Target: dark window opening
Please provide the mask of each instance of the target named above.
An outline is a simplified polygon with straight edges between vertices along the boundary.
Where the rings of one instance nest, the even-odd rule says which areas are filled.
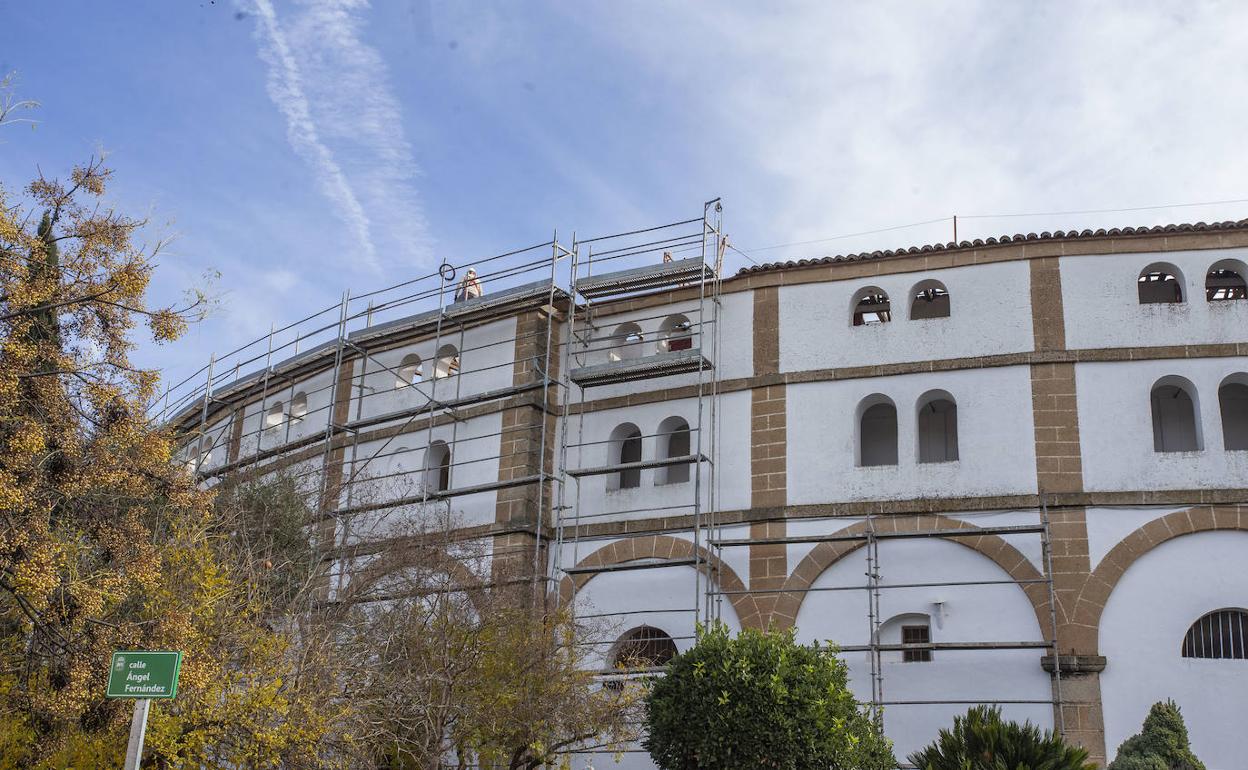
[[[1189,628],[1182,645],[1182,657],[1191,658],[1220,659],[1248,659],[1248,651],[1245,641],[1248,630],[1248,613],[1240,609],[1226,609],[1209,613],[1201,618]]]
[[[1140,275],[1137,281],[1139,304],[1167,304],[1180,303],[1184,302],[1182,284],[1177,270],[1169,266],[1163,265],[1150,265]]]
[[[926,625],[918,625],[906,626],[902,625],[901,630],[901,638],[902,644],[931,644],[930,627]],[[931,649],[912,649],[910,650],[903,650],[902,657],[903,662],[930,662],[932,658]]]
[[[889,322],[891,318],[891,311],[888,295],[881,289],[873,287],[861,290],[855,295],[852,326],[874,325]]]
[[[638,463],[642,462],[642,437],[639,430],[635,429],[623,438],[620,445],[619,464]],[[641,468],[630,468],[619,471],[619,488],[640,488],[641,474]]]
[[[897,416],[895,406],[891,403],[878,403],[863,411],[860,422],[860,466],[880,466],[897,465],[898,460],[897,441]]]
[[[1241,300],[1248,298],[1248,286],[1243,277],[1238,271],[1228,268],[1220,268],[1216,267],[1207,273],[1206,284],[1207,301],[1218,301]]]
[[[910,318],[916,320],[950,317],[950,298],[947,289],[937,281],[930,281],[919,285],[912,299]]]
[[[1152,389],[1151,402],[1155,452],[1169,452],[1200,451],[1200,443],[1194,401],[1185,389],[1177,385],[1157,385]]]
[[[1240,382],[1229,382],[1219,387],[1219,398],[1223,431],[1224,448],[1228,450],[1248,450],[1248,385]]]

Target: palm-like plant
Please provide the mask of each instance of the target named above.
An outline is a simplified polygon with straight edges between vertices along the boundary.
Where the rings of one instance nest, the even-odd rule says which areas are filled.
[[[977,706],[970,709],[966,715],[955,717],[953,729],[941,730],[935,743],[909,756],[910,763],[923,770],[1095,770],[1095,765],[1088,761],[1088,752],[1084,749],[1069,745],[1049,731],[1043,731],[1029,722],[1021,723],[1003,720],[998,707]]]

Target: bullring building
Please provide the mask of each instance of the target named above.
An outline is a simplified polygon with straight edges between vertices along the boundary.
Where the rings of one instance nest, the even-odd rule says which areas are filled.
[[[725,276],[720,204],[714,200],[690,220],[599,238],[551,242],[495,256],[455,262],[381,290],[353,295],[214,361],[168,394],[163,413],[185,436],[181,460],[207,484],[284,472],[305,480],[316,501],[316,529],[334,597],[385,583],[387,539],[402,531],[402,511],[438,505],[463,537],[490,544],[489,574],[505,562],[526,569],[603,635],[585,642],[605,684],[634,672],[616,665],[625,656],[654,670],[693,642],[696,624],[717,618],[732,627],[795,626],[798,639],[839,644],[860,701],[879,708],[899,758],[925,744],[972,703],[1000,703],[1007,716],[1058,730],[1103,763],[1140,724],[1152,703],[1169,698],[1182,706],[1196,752],[1212,770],[1242,767],[1248,739],[1238,720],[1248,707],[1248,251],[1248,221],[1018,235],[751,267]],[[652,767],[639,749],[625,753],[621,767]],[[613,767],[610,756],[585,754],[577,766]]]

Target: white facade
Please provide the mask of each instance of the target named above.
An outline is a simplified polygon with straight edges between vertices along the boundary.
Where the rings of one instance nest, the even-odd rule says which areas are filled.
[[[850,647],[900,643],[923,627],[930,643],[998,643],[999,649],[932,650],[929,660],[905,660],[902,651],[883,652],[880,672],[886,729],[901,758],[930,741],[973,701],[1004,702],[1007,716],[1055,728],[1054,681],[1040,662],[1053,631],[1046,603],[1034,598],[1046,575],[1057,575],[1075,602],[1107,589],[1097,633],[1075,652],[1083,658],[1104,657],[1104,672],[1080,671],[1079,693],[1098,677],[1104,738],[1096,724],[1066,727],[1110,758],[1157,700],[1172,698],[1183,707],[1196,752],[1211,770],[1237,768],[1248,751],[1248,737],[1234,722],[1248,707],[1248,659],[1182,658],[1183,635],[1207,612],[1248,607],[1248,512],[1233,526],[1206,527],[1185,512],[1204,506],[1248,503],[1248,454],[1235,439],[1248,428],[1222,400],[1227,383],[1248,384],[1248,301],[1207,301],[1204,282],[1211,265],[1242,265],[1248,247],[1131,252],[1107,240],[1104,252],[1056,258],[1061,288],[1039,286],[1030,254],[950,266],[880,260],[877,275],[850,278],[781,268],[771,286],[727,280],[718,316],[700,315],[697,294],[673,292],[671,302],[599,307],[585,341],[560,350],[560,366],[591,366],[670,353],[674,319],[690,319],[691,346],[714,363],[715,397],[707,370],[557,391],[557,398],[581,405],[544,432],[565,497],[544,500],[546,523],[561,500],[565,517],[593,531],[546,551],[553,586],[618,543],[670,537],[691,554],[694,534],[683,518],[715,510],[725,521],[715,538],[749,540],[752,521],[785,522],[783,548],[784,575],[762,582],[748,546],[714,550],[723,580],[713,591],[788,588],[801,597],[790,609],[798,638]],[[462,326],[453,335],[385,344],[354,370],[347,419],[368,423],[342,457],[343,472],[358,481],[338,503],[345,507],[414,496],[439,484],[431,441],[449,448],[449,490],[483,489],[441,498],[467,527],[498,525],[507,412],[483,408],[420,430],[405,430],[420,403],[458,401],[511,388],[518,378],[515,315]],[[667,550],[620,561],[643,568],[604,572],[582,579],[574,599],[579,615],[599,617],[595,664],[610,670],[616,640],[642,625],[662,630],[684,651],[694,640],[695,607],[707,607],[706,579],[689,565],[666,565]],[[244,422],[237,448],[229,451],[234,418],[216,416],[203,432],[213,449],[200,470],[273,458],[326,430],[335,380],[328,368],[284,377],[235,413]],[[828,548],[816,539],[862,533],[895,515],[929,527],[1002,529],[992,537],[899,539],[879,542],[879,636],[867,614],[866,548],[849,549],[807,581],[803,568]],[[1157,442],[1156,387],[1175,384],[1192,400],[1196,448],[1174,452]],[[381,510],[345,517],[339,536],[344,545],[403,531],[404,521]],[[1137,279],[1156,265],[1176,276],[1184,302],[1140,304]],[[1069,419],[1060,429],[1047,422],[1068,395],[1048,396],[1042,368],[1073,366]],[[1036,526],[1048,516],[1076,512],[1081,530],[1047,554]],[[1037,295],[1061,303],[1065,345],[1039,350],[1047,309],[1031,306]],[[911,319],[914,295],[936,285],[948,292],[949,317]],[[855,304],[865,291],[888,296],[891,321],[853,325]],[[687,454],[707,456],[701,465],[661,465],[672,453],[671,435],[682,424],[689,429]],[[871,700],[868,654],[844,652],[856,693]],[[764,621],[739,615],[732,591],[713,594],[710,604],[732,628]],[[777,370],[764,372],[759,330],[775,324]],[[1167,540],[1147,549],[1131,540],[1166,517]],[[756,291],[776,291],[776,316],[757,317]],[[457,370],[434,375],[446,343],[458,351]],[[931,452],[936,401],[947,402],[935,459]],[[896,419],[867,424],[867,410],[891,404]],[[607,755],[586,755],[575,766],[611,767]],[[1059,624],[1079,625],[1074,604],[1057,612]],[[644,753],[629,752],[623,767],[651,767]],[[783,406],[765,412],[768,389],[782,390]],[[632,463],[645,467],[579,475],[579,471]],[[781,487],[761,489],[760,477],[780,473]],[[1074,485],[1054,487],[1053,473],[1075,474]],[[1045,453],[1065,444],[1074,446],[1074,458]],[[776,430],[783,436],[779,449],[761,447]],[[1129,557],[1121,579],[1104,577]],[[195,462],[195,444],[180,459]],[[301,461],[315,474],[316,457]]]

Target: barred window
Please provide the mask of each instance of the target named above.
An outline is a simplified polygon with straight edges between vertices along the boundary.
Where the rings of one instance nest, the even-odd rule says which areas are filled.
[[[614,665],[619,668],[652,668],[666,665],[678,652],[675,644],[670,635],[660,629],[648,626],[642,626],[625,634],[617,644],[614,656]]]
[[[1245,639],[1248,634],[1248,611],[1240,609],[1223,609],[1204,615],[1191,626],[1184,639],[1182,649],[1182,657],[1191,658],[1230,659],[1248,659],[1248,651]]]
[[[931,644],[930,627],[926,625],[902,625],[901,630],[901,638],[902,644]],[[903,662],[930,662],[932,658],[931,649],[911,649],[903,651]]]

